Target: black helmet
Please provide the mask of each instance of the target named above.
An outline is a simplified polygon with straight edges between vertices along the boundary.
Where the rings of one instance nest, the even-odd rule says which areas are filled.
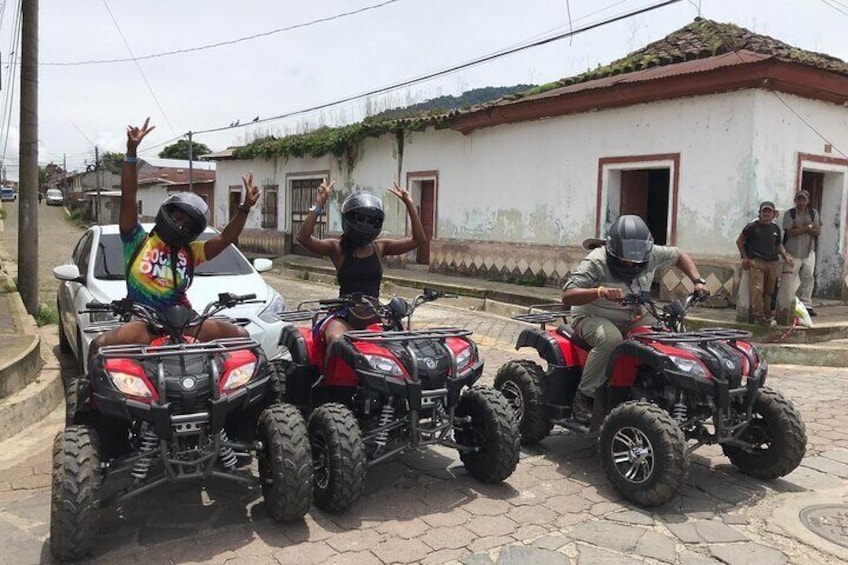
[[[653,246],[653,237],[647,225],[638,215],[623,215],[616,220],[609,229],[606,244],[607,265],[615,276],[627,280],[631,280],[643,274],[647,268]]]
[[[372,242],[382,231],[383,220],[385,216],[381,199],[369,192],[358,191],[346,198],[341,207],[343,233],[354,245],[359,246]]]
[[[154,229],[161,239],[170,246],[175,247],[185,246],[197,238],[207,227],[209,212],[206,202],[197,194],[190,192],[179,192],[171,195],[161,205],[156,217]],[[188,218],[183,222],[176,222],[171,215],[178,211],[182,212]]]

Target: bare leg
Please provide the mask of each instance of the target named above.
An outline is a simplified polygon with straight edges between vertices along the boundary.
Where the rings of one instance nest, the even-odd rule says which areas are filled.
[[[231,323],[218,320],[207,320],[201,325],[199,333],[195,334],[198,341],[205,342],[212,341],[218,339],[244,337],[249,337],[248,331],[243,328]]]
[[[138,344],[146,345],[151,343],[153,336],[148,332],[146,322],[135,320],[127,323],[119,327],[99,335],[91,344],[89,350],[89,363],[103,346]]]

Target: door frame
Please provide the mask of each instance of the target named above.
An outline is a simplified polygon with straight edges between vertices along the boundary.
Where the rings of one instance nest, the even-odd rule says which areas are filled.
[[[823,173],[825,176],[821,202],[818,210],[824,222],[826,218],[823,212],[825,205],[832,206],[834,202],[826,202],[830,199],[839,201],[838,232],[833,239],[820,237],[816,257],[815,282],[815,295],[819,295],[820,289],[836,285],[840,287],[840,295],[846,293],[845,278],[848,268],[848,159],[844,158],[798,152],[796,160],[796,181],[793,191],[797,191],[801,185],[804,171]],[[837,257],[835,261],[842,262],[837,267],[840,271],[838,280],[823,281],[822,277],[834,277],[833,273],[827,273],[823,263],[832,261],[834,251]],[[831,241],[830,250],[826,251],[822,248],[829,239]],[[829,190],[828,185],[834,187]],[[835,184],[841,182],[841,186]],[[838,192],[838,198],[834,193]]]
[[[600,239],[603,235],[603,229],[613,221],[612,216],[617,215],[620,209],[620,172],[630,170],[653,169],[669,169],[669,205],[667,222],[668,228],[667,245],[676,245],[677,237],[677,215],[680,169],[680,153],[668,153],[609,157],[601,157],[598,161],[595,230],[595,237]]]
[[[438,170],[427,170],[423,171],[411,171],[406,173],[406,186],[416,205],[419,215],[421,210],[421,181],[433,181],[433,197],[432,230],[428,242],[434,241],[438,236],[438,205],[439,183],[439,174]],[[409,232],[410,228],[408,215],[407,214],[405,232]],[[418,257],[418,250],[416,250],[416,262],[419,262]]]

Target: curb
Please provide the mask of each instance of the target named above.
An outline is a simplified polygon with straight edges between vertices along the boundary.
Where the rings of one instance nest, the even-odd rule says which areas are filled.
[[[20,353],[13,354],[12,358],[0,364],[0,398],[5,398],[23,389],[38,377],[41,367],[40,345],[41,341],[34,318],[27,313],[20,296],[18,292],[7,293],[10,302],[13,321],[24,344]]]

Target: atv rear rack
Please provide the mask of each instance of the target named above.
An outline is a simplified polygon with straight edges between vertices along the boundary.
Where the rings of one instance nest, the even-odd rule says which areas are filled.
[[[437,327],[427,329],[415,330],[393,331],[387,331],[377,332],[366,330],[353,330],[345,332],[344,336],[352,341],[360,341],[380,343],[391,342],[403,342],[416,340],[435,339],[442,339],[450,337],[465,337],[474,333],[470,330],[453,327]]]
[[[539,324],[544,331],[546,324],[554,322],[559,318],[563,318],[570,313],[570,307],[564,307],[562,303],[546,303],[544,304],[537,304],[529,306],[526,313],[513,316],[512,319],[528,323]]]
[[[226,338],[213,341],[163,345],[115,345],[102,347],[97,354],[106,359],[115,358],[150,359],[196,354],[220,354],[240,350],[258,348],[259,344],[254,339],[245,337]]]
[[[664,343],[701,343],[713,341],[737,341],[750,339],[752,335],[750,331],[728,328],[705,328],[697,331],[685,332],[663,332],[657,331],[643,332],[632,334],[630,338],[642,341],[650,341]]]
[[[315,310],[295,310],[285,311],[278,314],[279,320],[286,322],[293,322],[311,320],[316,316],[323,313],[328,313],[330,310],[322,309],[317,309]]]

